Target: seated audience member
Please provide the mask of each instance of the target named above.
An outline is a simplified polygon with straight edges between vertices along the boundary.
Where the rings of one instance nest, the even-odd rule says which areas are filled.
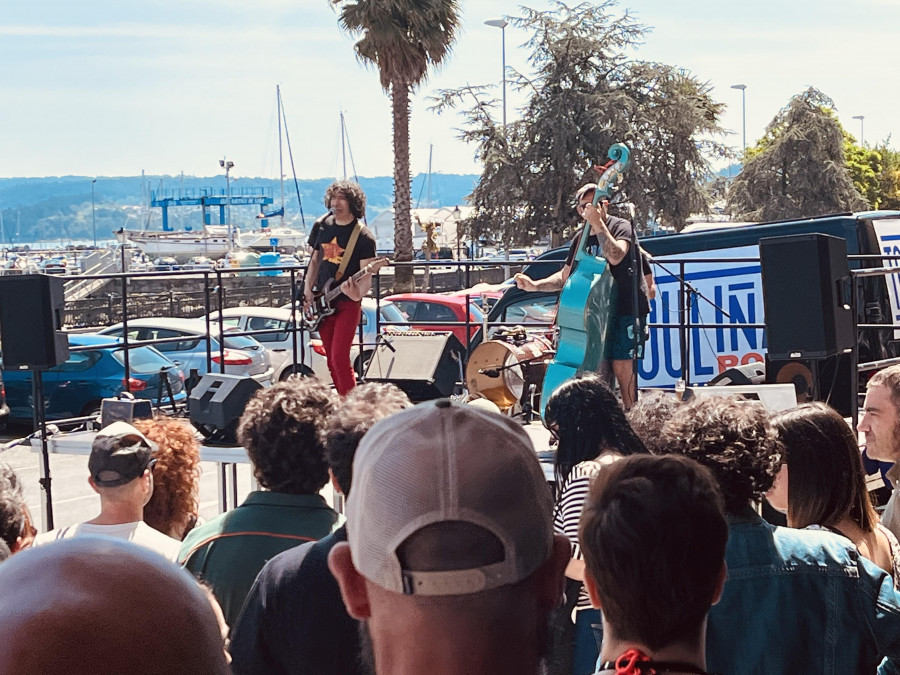
[[[785,451],[785,462],[776,476],[774,484],[766,496],[771,505],[779,511],[786,512],[788,525],[797,528],[823,528],[850,539],[864,556],[892,575],[895,589],[900,581],[900,545],[893,533],[881,524],[869,497],[857,439],[849,426],[837,412],[822,403],[810,403],[778,414],[773,421]]]
[[[258,391],[247,405],[238,425],[238,439],[247,450],[256,479],[265,490],[254,491],[236,508],[190,531],[181,547],[179,558],[188,570],[211,587],[230,627],[236,622],[246,597],[263,565],[278,553],[306,542],[317,540],[330,533],[338,521],[338,514],[329,507],[319,492],[328,481],[328,469],[319,432],[324,421],[334,410],[336,398],[329,387],[316,379],[295,377]]]
[[[333,675],[354,675],[368,672],[361,660],[357,621],[348,615],[341,599],[339,587],[327,564],[328,553],[337,543],[348,541],[345,524],[318,542],[306,544],[284,551],[265,564],[249,594],[234,629],[230,648],[233,660],[233,672],[237,674],[318,673]],[[353,459],[360,441],[369,428],[379,420],[411,406],[408,397],[394,385],[368,383],[359,385],[350,391],[326,423],[324,431],[326,455],[333,484],[346,498],[350,495]]]
[[[335,545],[329,556],[329,566],[337,579],[349,614],[363,622],[363,650],[379,675],[462,675],[535,675],[546,652],[549,615],[562,598],[563,571],[570,554],[568,540],[553,534],[551,494],[530,441],[521,426],[505,417],[442,400],[418,405],[379,422],[363,437],[353,463],[353,488],[348,501],[348,542]]]
[[[61,539],[83,536],[105,536],[124,539],[151,549],[171,560],[176,559],[180,542],[156,530],[143,522],[143,510],[154,490],[153,469],[156,446],[132,425],[119,420],[100,430],[93,441],[88,463],[90,475],[89,482],[100,498],[100,514],[92,520],[40,534],[35,538],[34,547],[41,546]]]
[[[582,552],[578,543],[578,529],[584,503],[592,480],[608,466],[625,456],[648,453],[646,448],[627,422],[625,413],[610,388],[594,373],[567,380],[553,392],[546,405],[544,423],[558,441],[554,466],[558,490],[554,514],[555,533],[567,536],[571,544],[572,559],[566,568],[567,594],[579,594],[574,610],[575,620],[572,628],[569,612],[556,618],[556,622],[566,622],[565,626],[557,627],[553,671],[569,671],[574,675],[587,675],[593,672],[600,651],[592,626],[600,623],[600,612],[592,607],[586,590],[582,586],[584,567]]]
[[[660,442],[662,428],[681,403],[672,393],[657,392],[643,393],[631,409],[626,413],[626,417],[632,429],[651,453],[657,454],[657,447]]]
[[[707,636],[707,666],[711,671],[736,675],[754,675],[760,673],[873,673],[885,656],[887,672],[895,672],[900,663],[900,597],[894,590],[890,575],[862,557],[850,541],[829,532],[792,529],[770,525],[760,518],[752,506],[769,490],[782,460],[782,450],[768,410],[758,401],[713,397],[681,406],[663,428],[664,451],[691,457],[711,470],[723,494],[729,525],[729,537],[726,553],[728,576],[721,599],[709,614]]]
[[[0,540],[3,544],[5,557],[31,546],[37,532],[32,522],[30,513],[26,504],[22,483],[11,467],[5,464],[0,464]]]
[[[726,573],[724,558],[728,532],[722,497],[710,471],[691,460],[676,456],[635,456],[619,461],[602,472],[592,486],[582,516],[579,536],[586,563],[585,584],[594,606],[602,609],[603,635],[600,673],[704,673],[706,667],[705,642],[707,613],[721,595]]]
[[[168,673],[223,675],[228,672],[222,638],[211,606],[193,578],[173,564],[139,546],[106,538],[82,537],[22,552],[0,566],[0,675],[16,675],[34,673],[65,673],[69,675],[152,675]]]
[[[865,452],[870,459],[895,464],[887,471],[886,476],[891,483],[892,492],[883,512],[882,523],[900,539],[900,511],[897,496],[900,491],[900,467],[896,464],[900,458],[900,397],[900,365],[893,365],[875,373],[868,381],[864,407],[864,413],[858,424],[858,431],[865,435]]]
[[[155,456],[157,462],[154,468],[154,492],[144,509],[144,521],[152,527],[180,541],[197,523],[199,508],[198,500],[200,469],[199,445],[193,428],[185,421],[160,416],[153,419],[136,420],[134,426],[158,446]]]

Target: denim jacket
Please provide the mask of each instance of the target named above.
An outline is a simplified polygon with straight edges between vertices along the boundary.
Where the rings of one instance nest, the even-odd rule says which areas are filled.
[[[728,574],[722,598],[709,614],[707,638],[707,670],[728,675],[762,675],[804,673],[820,675],[900,674],[900,596],[894,591],[890,575],[865,559],[847,539],[828,532],[775,527],[762,520],[749,508],[738,517],[729,516],[729,538],[726,554]]]

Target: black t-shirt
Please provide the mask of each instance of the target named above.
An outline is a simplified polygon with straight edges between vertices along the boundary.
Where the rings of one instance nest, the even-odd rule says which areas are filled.
[[[629,251],[619,264],[610,264],[610,271],[616,283],[618,293],[617,306],[617,316],[634,315],[631,272],[632,264],[632,252],[629,244]],[[632,238],[632,227],[629,221],[615,216],[608,216],[606,225],[614,239],[627,241],[630,245]],[[650,274],[650,266],[646,258],[642,253],[641,258],[641,273],[637,278],[639,285],[639,297],[638,301],[639,313],[642,317],[649,313],[649,304],[645,285],[642,280],[644,274]],[[591,234],[587,239],[586,250],[589,254],[598,257],[602,257],[602,252],[597,235]],[[571,267],[583,230],[572,240],[565,264]],[[584,225],[589,228],[589,223]]]
[[[322,223],[315,241],[311,243],[316,252],[322,252],[316,283],[316,289],[322,289],[328,280],[334,279],[340,265],[348,243],[357,220],[347,225],[336,225],[333,217],[329,217]],[[367,227],[361,225],[361,230],[347,266],[342,277],[341,282],[345,280],[361,269],[360,261],[376,257],[376,245],[375,238]],[[338,299],[347,299],[342,294]]]

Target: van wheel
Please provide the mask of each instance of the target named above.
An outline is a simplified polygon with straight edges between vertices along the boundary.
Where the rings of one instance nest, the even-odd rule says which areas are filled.
[[[296,364],[296,374],[302,377],[315,376],[314,372],[312,369],[305,365]],[[287,367],[282,373],[280,377],[280,381],[284,381],[294,374],[291,368]]]

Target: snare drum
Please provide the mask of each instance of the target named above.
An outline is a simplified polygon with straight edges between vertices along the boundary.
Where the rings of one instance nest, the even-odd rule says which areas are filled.
[[[469,392],[481,394],[493,402],[503,411],[507,410],[517,402],[523,402],[527,398],[530,384],[534,384],[540,394],[541,384],[552,350],[550,343],[542,337],[535,337],[519,345],[497,340],[481,343],[471,354],[466,369],[466,382]]]

